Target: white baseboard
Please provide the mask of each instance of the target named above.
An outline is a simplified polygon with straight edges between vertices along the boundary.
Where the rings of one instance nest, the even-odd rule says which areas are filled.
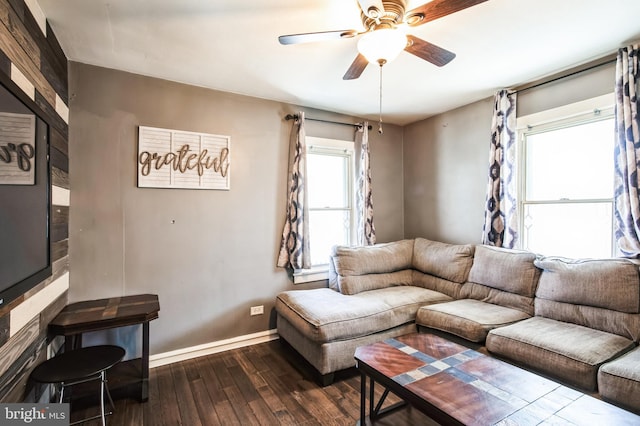
[[[171,351],[150,356],[149,367],[153,368],[169,364],[194,358],[226,351],[239,348],[267,342],[278,339],[277,328],[265,331],[223,340]]]

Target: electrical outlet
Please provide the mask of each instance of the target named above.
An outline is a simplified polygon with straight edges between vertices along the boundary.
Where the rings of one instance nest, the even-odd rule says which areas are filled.
[[[262,305],[258,306],[254,306],[250,308],[250,315],[252,316],[264,314],[264,306]]]

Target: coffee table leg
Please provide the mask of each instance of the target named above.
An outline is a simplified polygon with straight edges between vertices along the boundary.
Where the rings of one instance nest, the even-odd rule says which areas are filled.
[[[374,397],[375,399],[374,390],[374,386],[375,382],[373,378],[374,377],[370,377],[369,396],[369,416],[372,421],[376,416],[376,414],[374,410]]]
[[[359,426],[365,426],[366,424],[366,385],[367,377],[365,373],[361,371],[361,389],[360,412],[360,419]]]

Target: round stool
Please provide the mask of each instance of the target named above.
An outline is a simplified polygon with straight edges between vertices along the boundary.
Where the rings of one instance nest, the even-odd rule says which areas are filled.
[[[72,424],[75,424],[98,418],[102,418],[102,424],[106,425],[105,402],[104,398],[105,390],[113,409],[115,407],[107,386],[106,371],[123,359],[126,351],[121,347],[110,345],[101,345],[76,349],[63,353],[43,362],[32,371],[31,378],[35,381],[41,383],[49,383],[60,386],[60,395],[59,402],[63,403],[64,391],[65,387],[95,380],[101,380],[100,391],[101,414]]]

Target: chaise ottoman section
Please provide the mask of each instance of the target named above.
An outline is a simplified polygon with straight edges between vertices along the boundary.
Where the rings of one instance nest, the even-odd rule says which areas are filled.
[[[408,323],[401,326],[356,338],[323,343],[310,340],[285,319],[278,314],[278,333],[283,340],[300,354],[319,374],[317,378],[322,386],[330,385],[333,380],[334,372],[354,367],[355,363],[353,355],[357,347],[394,337],[416,332],[416,323]]]
[[[328,288],[286,291],[279,294],[276,299],[278,334],[295,349],[322,375],[321,380],[323,385],[331,382],[333,372],[354,366],[353,354],[357,346],[368,344],[387,338],[415,332],[415,316],[419,307],[433,303],[453,300],[449,296],[425,288],[410,286],[394,286],[375,290],[365,291],[352,295],[345,295]]]
[[[486,348],[492,353],[556,377],[578,387],[588,391],[595,391],[597,387],[597,375],[599,366],[635,347],[633,341],[624,337],[578,325],[541,317],[534,317],[511,325],[491,330],[486,338]]]
[[[416,312],[420,306],[452,300],[449,296],[430,290],[411,286],[400,286],[362,292],[354,295],[345,295],[327,288],[300,291],[296,290],[281,292],[276,299],[276,309],[279,315],[311,340],[318,342],[328,342],[351,339],[371,334],[415,321]]]
[[[640,348],[636,348],[623,356],[601,366],[598,372],[598,386],[600,394],[604,399],[634,411],[640,414]]]
[[[473,342],[484,342],[489,331],[495,328],[511,324],[529,318],[529,315],[521,311],[472,299],[464,299],[443,303],[422,307],[418,311],[415,323],[434,329],[447,332]]]
[[[311,340],[318,342],[326,342],[351,338],[370,334],[381,329],[380,323],[390,318],[390,307],[384,302],[370,298],[365,300],[344,295],[328,288],[321,288],[301,291],[297,290],[286,291],[279,294],[276,299],[276,309],[279,315],[284,318],[294,327]],[[385,329],[394,327],[386,324],[381,328]]]

